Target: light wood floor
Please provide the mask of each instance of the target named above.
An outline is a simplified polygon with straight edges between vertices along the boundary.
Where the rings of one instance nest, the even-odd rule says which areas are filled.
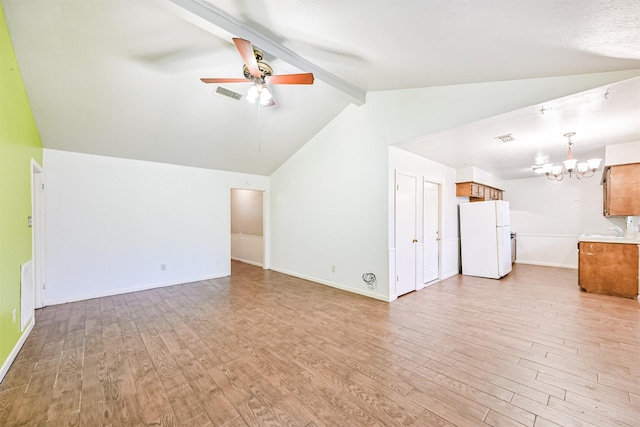
[[[143,426],[147,425],[220,426],[512,426],[640,426],[640,304],[635,300],[580,293],[575,270],[518,265],[508,277],[499,281],[457,276],[388,304],[235,262],[232,277],[53,306],[37,311],[37,324],[0,387],[0,426]]]

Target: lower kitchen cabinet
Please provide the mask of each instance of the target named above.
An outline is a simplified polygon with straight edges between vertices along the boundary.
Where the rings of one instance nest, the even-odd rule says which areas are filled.
[[[579,275],[579,286],[587,292],[630,298],[638,297],[639,277],[639,244],[611,243],[580,241],[579,246],[579,261],[578,265]]]

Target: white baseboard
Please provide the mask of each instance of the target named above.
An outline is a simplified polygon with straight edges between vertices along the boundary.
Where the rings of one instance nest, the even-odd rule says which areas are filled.
[[[364,290],[347,286],[334,282],[324,280],[313,277],[300,274],[286,270],[278,268],[272,266],[271,269],[272,270],[291,276],[306,280],[325,285],[342,290],[349,292],[354,293],[365,296],[382,301],[389,302],[390,300],[387,296]]]
[[[263,267],[263,264],[261,263],[236,257],[231,257],[231,261],[232,260],[244,263],[255,266],[259,267]]]
[[[97,298],[105,297],[140,291],[188,283],[214,279],[230,276],[230,272],[224,272],[217,275],[197,278],[187,278],[182,280],[149,284],[123,289],[104,292],[90,292],[90,293],[74,295],[66,298],[52,299],[47,299],[46,305],[54,305]]]
[[[11,352],[8,357],[0,368],[0,383],[3,381],[10,367],[11,366],[32,330],[34,326],[35,322],[35,315],[23,333]]]
[[[441,280],[444,280],[451,277],[455,276],[459,274],[459,271],[455,270],[457,271],[452,271],[444,274]]]
[[[576,265],[563,264],[553,263],[534,261],[528,261],[516,260],[515,263],[517,264],[536,265],[540,266],[557,267],[561,268],[578,269],[578,266]]]

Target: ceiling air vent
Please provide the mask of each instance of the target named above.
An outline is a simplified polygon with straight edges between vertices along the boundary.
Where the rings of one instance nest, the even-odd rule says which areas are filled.
[[[241,94],[222,87],[218,86],[215,91],[216,94],[233,99],[237,101],[241,99],[242,98]]]
[[[512,135],[513,134],[504,134],[506,135],[496,136],[495,139],[502,143],[505,143],[513,141],[514,139]]]

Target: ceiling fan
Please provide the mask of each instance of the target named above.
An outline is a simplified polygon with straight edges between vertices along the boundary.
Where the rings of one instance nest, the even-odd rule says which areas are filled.
[[[276,104],[266,86],[268,84],[313,84],[314,78],[312,73],[289,74],[283,75],[273,75],[273,70],[271,66],[262,61],[263,57],[262,51],[252,46],[251,42],[240,38],[233,38],[233,41],[238,51],[244,62],[243,71],[244,78],[201,78],[201,81],[208,84],[215,83],[241,83],[252,82],[255,84],[248,90],[247,99],[251,102],[260,101],[260,105],[265,106],[271,106]]]

